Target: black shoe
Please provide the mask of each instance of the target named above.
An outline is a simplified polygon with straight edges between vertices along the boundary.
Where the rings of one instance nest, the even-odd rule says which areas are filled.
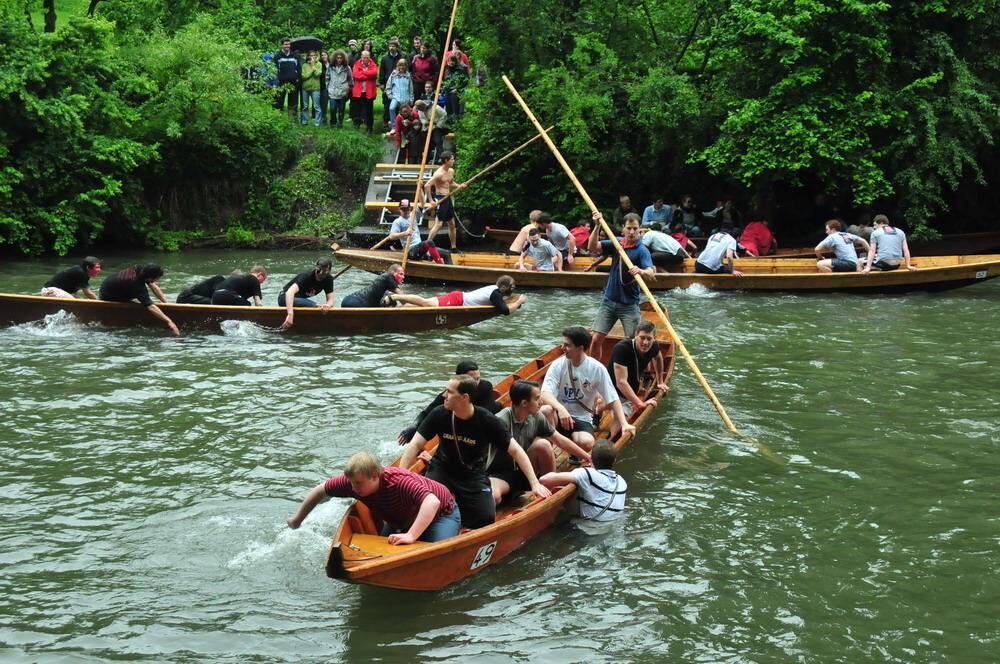
[[[386,293],[380,301],[380,306],[385,307],[393,307],[397,305],[397,302],[393,298],[391,293]]]
[[[582,463],[581,459],[575,455],[570,455],[568,458],[568,464],[574,466],[580,466]]]

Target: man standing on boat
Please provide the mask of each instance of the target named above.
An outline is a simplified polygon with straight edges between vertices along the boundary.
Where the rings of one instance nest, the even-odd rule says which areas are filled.
[[[431,207],[436,209],[436,218],[428,233],[428,240],[433,241],[443,222],[448,223],[448,232],[451,253],[457,251],[457,232],[455,218],[454,199],[452,195],[452,188],[455,194],[466,186],[454,182],[454,172],[455,154],[446,150],[442,155],[442,162],[431,177],[424,185],[425,199],[431,202]],[[447,200],[438,205],[437,201],[447,196]],[[435,191],[434,197],[430,194],[433,187]]]
[[[612,265],[602,301],[593,325],[594,334],[590,352],[599,365],[602,361],[603,341],[616,322],[621,320],[626,337],[632,337],[640,320],[639,304],[640,290],[635,276],[641,274],[648,279],[654,278],[655,270],[649,250],[639,241],[640,218],[635,214],[627,214],[624,219],[623,236],[618,240],[634,266],[626,271],[621,257],[610,240],[600,241],[602,214],[598,211],[593,214],[596,226],[588,241],[588,250],[592,255],[602,257],[612,256]],[[596,267],[598,260],[590,268]]]
[[[314,307],[318,306],[324,311],[328,311],[334,304],[334,286],[331,274],[332,262],[329,258],[319,258],[316,263],[314,269],[300,273],[285,285],[278,297],[278,306],[286,307],[287,315],[281,326],[282,330],[290,328],[294,322],[294,307]],[[318,305],[310,298],[323,290],[326,294],[326,303]]]
[[[861,244],[867,254],[870,249],[869,243],[859,236],[842,230],[843,226],[839,220],[834,219],[826,222],[825,227],[827,237],[813,249],[818,259],[817,266],[820,271],[825,273],[840,272],[857,272],[859,268],[856,244]],[[824,258],[823,253],[833,251],[835,256],[831,259]]]
[[[388,536],[388,543],[394,545],[411,544],[416,541],[434,542],[456,536],[459,532],[461,515],[453,494],[442,484],[403,468],[383,467],[373,455],[366,453],[357,453],[348,460],[343,475],[328,480],[313,488],[305,498],[294,515],[285,520],[290,528],[297,529],[316,506],[328,497],[344,497],[359,500],[371,510],[375,519],[386,522],[382,534]]]
[[[546,405],[542,412],[556,426],[558,431],[586,450],[591,450],[595,442],[593,417],[599,410],[598,397],[611,407],[616,427],[630,434],[634,434],[636,428],[627,422],[621,403],[606,367],[592,357],[587,355],[587,348],[594,348],[590,333],[582,327],[573,326],[564,329],[562,347],[564,355],[553,362],[546,374],[541,388],[541,399]],[[638,219],[626,220],[626,228],[630,222],[638,225]]]
[[[461,512],[462,524],[470,528],[479,528],[495,522],[495,504],[486,470],[491,456],[499,454],[509,454],[526,478],[533,492],[540,498],[551,496],[551,492],[539,483],[526,453],[513,439],[502,422],[487,410],[473,405],[472,399],[478,389],[473,378],[456,376],[448,382],[444,395],[444,405],[434,409],[421,423],[417,432],[405,448],[400,461],[400,467],[409,468],[423,452],[425,443],[437,436],[440,442],[424,475],[447,486],[456,497]]]
[[[911,264],[911,257],[905,233],[900,229],[890,226],[888,219],[885,215],[879,214],[873,220],[874,230],[871,235],[867,259],[863,272],[867,275],[873,267],[877,270],[888,271],[898,269],[904,260],[908,271],[915,271],[917,267]]]
[[[586,463],[590,463],[590,454],[567,437],[559,433],[548,419],[540,413],[542,405],[540,385],[535,381],[517,380],[512,384],[509,392],[512,405],[500,411],[497,416],[505,425],[513,438],[526,452],[537,476],[556,471],[556,464],[554,446],[558,446],[569,454]],[[498,506],[505,495],[513,490],[523,491],[528,488],[525,476],[517,469],[509,455],[497,455],[487,470],[495,502]]]

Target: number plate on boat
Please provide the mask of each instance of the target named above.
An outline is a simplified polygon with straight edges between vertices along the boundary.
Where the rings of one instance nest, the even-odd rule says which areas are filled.
[[[447,315],[445,314],[438,314],[436,317],[436,324],[439,325],[443,325],[447,323]]]
[[[982,271],[977,271],[975,277],[978,279],[983,279],[987,277],[987,271],[985,270],[980,270]]]
[[[488,563],[489,562],[498,542],[493,542],[479,548],[475,557],[469,569],[475,569]]]

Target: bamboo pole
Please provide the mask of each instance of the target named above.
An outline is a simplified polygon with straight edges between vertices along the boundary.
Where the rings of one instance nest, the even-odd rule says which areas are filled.
[[[440,91],[446,66],[443,55],[452,41],[452,36],[459,0],[453,0],[453,6],[450,18],[445,45],[445,49],[442,53],[434,96],[431,102],[431,111],[417,179],[417,190],[414,202],[414,220],[410,223],[408,232],[403,241],[402,260],[401,265],[405,273],[408,259],[410,239],[416,222],[416,210],[421,207],[423,196],[423,176],[425,171],[431,138],[433,134],[438,99],[440,95]]]
[[[716,409],[727,429],[731,432],[752,442],[765,456],[779,463],[785,463],[768,448],[753,438],[739,431],[732,422],[725,409],[703,375],[658,302],[641,276],[637,274],[635,278],[647,299],[659,316],[664,326],[708,397]],[[598,209],[575,174],[549,136],[544,133],[543,138],[555,157],[590,209],[592,213],[599,213]],[[541,132],[542,128],[540,123],[507,76],[503,74],[502,79],[537,130]],[[634,265],[601,214],[598,219],[601,226],[627,267],[631,269]]]
[[[533,137],[491,164],[469,179],[463,184],[463,188],[467,186],[497,167],[508,159],[516,155],[535,141],[541,138],[542,134],[537,134]],[[388,236],[370,248],[375,251],[389,240]],[[437,202],[438,205],[452,196],[454,194],[450,193]],[[555,126],[551,126],[543,131],[548,132],[552,130]],[[406,236],[408,240],[412,231]],[[421,186],[418,182],[418,187]]]

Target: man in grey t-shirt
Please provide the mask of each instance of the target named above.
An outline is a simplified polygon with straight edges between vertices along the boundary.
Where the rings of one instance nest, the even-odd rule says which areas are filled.
[[[563,260],[561,253],[555,248],[553,244],[541,238],[538,228],[530,228],[528,235],[528,242],[517,263],[517,268],[521,271],[535,270],[544,271],[562,270]],[[525,257],[531,257],[534,266],[529,267],[525,262]]]
[[[856,244],[861,244],[866,252],[870,249],[867,241],[859,236],[842,230],[843,226],[839,220],[829,220],[825,225],[827,237],[813,249],[818,259],[817,266],[821,272],[856,272],[858,268]],[[832,260],[823,257],[824,252],[834,251],[835,256]]]
[[[905,259],[906,269],[913,272],[917,267],[911,264],[911,258],[905,234],[901,229],[890,226],[886,216],[879,214],[873,220],[874,230],[871,235],[869,249],[865,267],[862,271],[867,274],[873,267],[878,270],[887,271],[898,269],[901,264]]]

